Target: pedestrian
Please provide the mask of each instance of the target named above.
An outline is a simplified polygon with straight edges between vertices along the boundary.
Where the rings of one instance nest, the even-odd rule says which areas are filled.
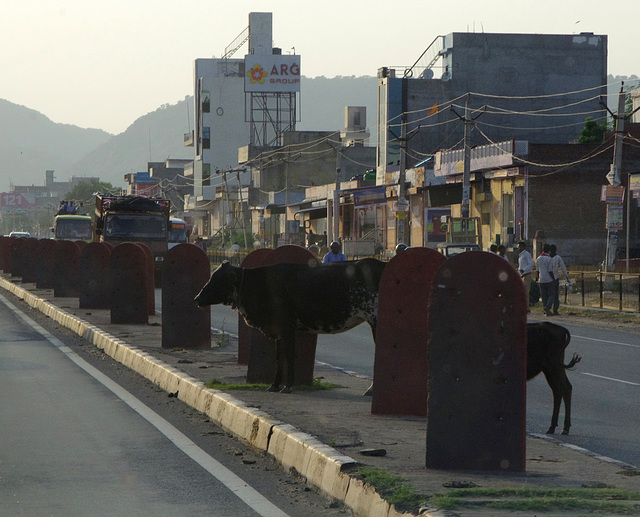
[[[408,247],[407,245],[403,243],[398,243],[395,249],[395,253],[396,255],[406,250]]]
[[[498,248],[496,244],[492,244],[491,243],[489,252],[496,254],[498,253]]]
[[[530,296],[531,276],[533,269],[533,262],[531,254],[526,249],[526,245],[524,241],[519,241],[518,246],[519,253],[518,260],[518,271],[523,281],[526,295],[527,308],[527,312],[530,312],[529,306],[530,302]]]
[[[195,241],[194,244],[198,247],[204,251],[206,251],[206,246],[202,237],[198,236]]]
[[[505,260],[507,261],[509,260],[507,256],[506,255],[506,247],[503,245],[499,245],[497,248],[497,254]]]
[[[570,284],[569,274],[568,273],[564,262],[561,256],[557,254],[557,248],[555,244],[551,244],[549,254],[552,259],[552,266],[554,278],[555,290],[555,299],[553,305],[553,314],[557,316],[560,303],[559,299],[560,283],[559,273],[562,272],[565,278],[566,285]]]
[[[345,255],[341,251],[341,245],[338,241],[333,241],[330,246],[330,250],[323,258],[322,262],[324,263],[345,261],[347,260]]]
[[[543,309],[546,316],[553,316],[552,309],[556,296],[552,260],[549,254],[550,248],[550,244],[544,244],[543,251],[536,260],[536,268],[538,272],[538,282],[543,304]]]

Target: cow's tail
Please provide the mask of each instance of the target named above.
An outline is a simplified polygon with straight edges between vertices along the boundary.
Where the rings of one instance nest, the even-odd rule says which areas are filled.
[[[576,353],[574,353],[572,358],[570,362],[568,364],[564,365],[564,368],[568,370],[574,370],[576,365],[581,361],[582,357]]]
[[[578,354],[574,353],[569,363],[565,365],[563,365],[565,369],[570,370],[574,370],[576,365],[581,361],[582,357]],[[571,338],[569,331],[565,327],[565,341],[564,348],[566,349],[570,342]]]

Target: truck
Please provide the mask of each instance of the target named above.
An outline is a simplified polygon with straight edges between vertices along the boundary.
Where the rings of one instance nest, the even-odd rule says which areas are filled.
[[[106,242],[115,245],[125,242],[138,242],[146,244],[153,252],[156,274],[161,270],[163,260],[168,248],[170,203],[169,199],[151,198],[130,195],[120,196],[113,196],[97,194],[95,206],[94,242]]]
[[[93,237],[92,219],[89,215],[83,214],[59,214],[54,217],[52,230],[54,239],[59,240],[82,241],[91,242]]]

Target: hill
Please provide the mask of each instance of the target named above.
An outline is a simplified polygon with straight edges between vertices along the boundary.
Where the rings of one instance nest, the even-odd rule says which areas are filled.
[[[193,158],[193,148],[184,148],[184,134],[193,129],[193,96],[186,96],[183,100],[173,104],[167,104],[133,122],[124,132],[114,136],[100,130],[84,129],[75,126],[55,123],[37,111],[0,99],[0,193],[9,190],[10,183],[18,185],[44,185],[45,170],[54,169],[57,180],[64,181],[73,176],[96,176],[115,185],[124,185],[123,175],[127,173],[146,170],[148,161],[162,161],[168,158]],[[375,131],[377,103],[377,78],[371,77],[303,78],[302,85],[300,121],[296,127],[300,130],[336,130],[344,127],[344,106],[367,106],[369,126],[373,138]]]
[[[76,126],[55,123],[37,111],[0,99],[0,191],[5,192],[9,190],[10,184],[23,185],[44,185],[45,169],[60,171],[67,169],[82,156],[111,139],[112,135],[104,131],[95,129],[83,129]]]
[[[147,161],[163,161],[170,157],[176,159],[186,159],[193,158],[193,148],[184,147],[184,134],[190,131],[189,119],[193,120],[193,114],[187,110],[193,110],[193,97],[185,97],[185,99],[172,105],[167,104],[150,113],[139,118],[122,133],[112,137],[84,155],[76,157],[76,162],[69,167],[67,176],[98,176],[101,180],[120,186],[124,185],[124,174],[132,172],[147,171]]]

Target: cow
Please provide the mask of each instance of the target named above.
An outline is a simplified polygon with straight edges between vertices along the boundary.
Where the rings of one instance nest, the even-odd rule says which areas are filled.
[[[554,434],[557,426],[561,402],[564,401],[565,409],[565,417],[562,435],[568,435],[571,424],[571,404],[572,386],[566,374],[566,370],[573,369],[582,358],[578,354],[574,354],[568,364],[564,364],[565,350],[569,343],[571,338],[569,331],[565,327],[548,322],[527,323],[527,366],[526,379],[530,380],[542,372],[545,376],[553,394],[553,410],[551,424],[546,434]]]
[[[277,264],[249,268],[235,267],[225,261],[213,272],[209,281],[194,299],[199,306],[222,304],[237,308],[248,325],[259,330],[269,339],[275,341],[277,364],[274,382],[267,390],[291,393],[295,378],[294,366],[295,330],[321,334],[330,334],[344,332],[364,322],[370,325],[375,340],[379,282],[386,263],[370,258],[360,260],[319,264],[314,262],[309,264]],[[284,388],[280,390],[285,368],[287,373]]]

